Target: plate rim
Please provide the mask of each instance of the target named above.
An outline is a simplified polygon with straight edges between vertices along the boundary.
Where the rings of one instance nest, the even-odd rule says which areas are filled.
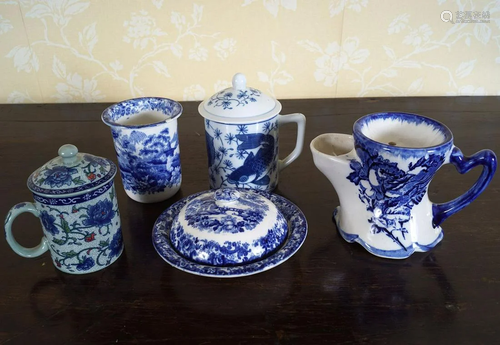
[[[160,257],[171,266],[182,271],[195,275],[214,278],[232,278],[248,276],[264,272],[277,266],[283,263],[293,256],[301,247],[305,241],[308,233],[308,225],[307,220],[303,212],[297,205],[281,195],[255,190],[253,190],[269,199],[273,198],[277,198],[280,202],[284,203],[293,210],[289,216],[284,215],[291,228],[284,242],[277,251],[262,259],[245,264],[234,266],[214,266],[198,263],[187,258],[179,254],[176,249],[172,246],[168,236],[171,229],[164,225],[165,231],[159,228],[164,223],[172,210],[176,208],[181,207],[190,200],[204,193],[210,192],[210,189],[192,194],[175,202],[162,212],[157,218],[153,226],[152,235],[153,246]],[[166,245],[173,252],[173,256],[162,253],[161,247]],[[189,265],[183,266],[178,264],[173,260],[171,260],[171,256],[188,263]],[[298,217],[298,221],[303,223],[303,225],[297,226],[290,220],[295,217]],[[207,269],[215,269],[214,273],[202,272]],[[232,274],[231,269],[241,271],[237,273]],[[275,259],[284,252],[285,253],[281,259]],[[223,269],[226,273],[222,274],[216,272]],[[249,271],[245,272],[240,272],[246,267]],[[200,269],[196,270],[190,269],[190,267],[195,267]],[[299,237],[296,239],[293,238],[294,235]]]

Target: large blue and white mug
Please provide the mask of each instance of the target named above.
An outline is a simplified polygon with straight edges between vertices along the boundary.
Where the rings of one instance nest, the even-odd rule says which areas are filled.
[[[183,108],[180,103],[170,99],[157,97],[145,97],[122,101],[107,108],[102,115],[103,122],[110,126],[118,159],[121,176],[126,194],[133,200],[144,203],[159,202],[167,199],[174,195],[180,188],[182,178],[181,174],[180,155],[177,127],[177,119],[182,113]]]
[[[281,103],[274,98],[256,89],[246,86],[246,78],[243,74],[239,73],[233,76],[232,87],[222,90],[200,104],[198,110],[205,120],[205,128],[209,178],[211,188],[215,189],[226,187],[255,189],[270,192],[277,186],[280,171],[292,163],[300,155],[303,145],[306,117],[302,114],[298,113],[287,115],[280,115]],[[296,145],[293,151],[283,160],[279,160],[279,127],[287,123],[297,123],[297,134]]]
[[[302,149],[305,126],[305,117],[301,114],[293,114],[289,115],[278,115],[266,121],[254,123],[234,124],[225,124],[205,119],[205,129],[209,171],[210,186],[214,189],[224,187],[247,188],[262,190],[270,192],[275,189],[278,183],[279,172],[293,162],[299,155]],[[297,122],[299,128],[296,146],[293,152],[283,160],[279,160],[279,129],[280,125],[292,122]]]

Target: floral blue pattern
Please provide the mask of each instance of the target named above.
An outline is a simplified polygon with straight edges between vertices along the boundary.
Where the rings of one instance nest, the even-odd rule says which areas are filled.
[[[216,266],[225,266],[238,265],[244,263],[249,263],[258,259],[264,258],[279,247],[287,235],[286,222],[279,221],[269,229],[268,234],[250,244],[246,242],[234,241],[225,241],[222,246],[218,242],[199,239],[185,232],[179,223],[175,224],[170,233],[170,238],[173,244],[180,252],[184,256],[200,263]],[[257,257],[252,252],[252,248],[258,247],[262,248],[262,255]]]
[[[45,235],[48,240],[53,260],[57,268],[69,273],[84,273],[96,271],[107,266],[116,260],[123,250],[123,244],[118,207],[114,187],[111,183],[111,187],[106,186],[106,192],[95,199],[78,203],[61,206],[53,206],[49,204],[42,204],[37,201],[37,208],[41,208],[40,217],[46,231]]]
[[[203,193],[203,192],[192,195],[175,203],[160,215],[156,221],[153,228],[153,243],[156,250],[161,257],[169,264],[181,270],[197,275],[212,277],[238,277],[251,275],[266,271],[283,263],[296,253],[303,243],[307,235],[307,222],[305,217],[298,207],[286,199],[281,196],[264,192],[256,191],[271,201],[279,210],[289,225],[289,232],[283,244],[276,250],[263,259],[248,263],[238,265],[226,266],[217,266],[201,264],[180,255],[172,245],[170,238],[171,229],[174,219],[182,208],[189,202]]]
[[[88,226],[94,226],[99,228],[110,224],[116,212],[113,209],[113,204],[110,200],[106,199],[100,201],[95,204],[88,207],[87,212],[83,221],[83,225]]]
[[[104,111],[102,115],[103,120],[108,124],[112,125],[116,125],[116,121],[120,120],[122,117],[139,113],[145,111],[153,111],[160,112],[168,116],[168,118],[174,118],[178,116],[182,113],[182,106],[177,102],[170,99],[158,97],[141,97],[120,102],[111,106]],[[144,126],[126,126],[129,128],[135,128],[142,127]]]
[[[46,211],[41,211],[40,213],[40,217],[42,224],[46,231],[50,232],[52,235],[56,235],[59,233],[59,229],[56,227],[55,222],[56,218],[52,215],[50,214]]]
[[[239,198],[238,205],[242,205],[246,208],[236,207],[231,207],[231,204],[219,206],[211,195],[202,196],[190,202],[185,211],[185,219],[189,226],[205,231],[217,233],[223,232],[232,233],[236,233],[253,230],[266,217],[269,207],[262,199],[257,197],[259,194],[246,193],[244,197]],[[232,189],[223,189],[228,195]],[[235,200],[229,198],[225,195],[225,200]]]
[[[414,163],[409,163],[407,170],[400,169],[397,163],[384,158],[376,149],[368,145],[358,147],[356,151],[360,160],[352,160],[350,164],[352,171],[346,178],[358,187],[359,199],[366,205],[366,209],[373,214],[367,221],[372,225],[373,234],[384,234],[406,251],[406,249],[401,240],[406,238],[408,231],[404,225],[410,221],[411,210],[414,206],[420,203],[426,192],[431,179],[444,162],[444,155],[438,154],[431,154],[421,157]]]
[[[109,251],[109,256],[110,258],[117,257],[119,256],[123,248],[123,238],[121,228],[119,228],[117,232],[114,235],[109,245],[110,253]]]
[[[76,265],[76,269],[79,271],[87,271],[91,269],[91,268],[95,266],[95,262],[93,258],[89,256],[90,257],[84,257],[82,261]]]
[[[221,189],[220,189],[215,192],[215,200],[220,201],[234,201],[238,200],[241,196],[239,192],[233,189],[225,188]]]
[[[118,158],[121,174],[125,189],[138,194],[151,194],[161,192],[168,188],[180,185],[181,181],[181,173],[180,156],[178,138],[176,132],[171,136],[167,127],[157,134],[147,136],[144,132],[137,130],[125,130],[117,128],[112,128],[113,137]]]
[[[252,102],[257,102],[257,98],[259,98],[262,94],[260,91],[252,88],[249,88],[245,90],[239,90],[235,92],[227,91],[224,90],[217,93],[210,98],[207,105],[217,107],[222,107],[222,109],[232,109],[235,107],[244,106]]]
[[[221,124],[209,120],[205,120],[205,129],[208,159],[210,184],[212,188],[230,187],[241,188],[247,188],[270,191],[276,187],[278,175],[278,130],[277,117],[260,123],[231,125],[232,124]]]
[[[172,242],[180,252],[181,254],[198,262],[218,266],[232,265],[247,261],[248,257],[251,253],[251,249],[248,243],[244,243],[232,241],[225,241],[221,247],[216,241],[201,240],[192,236],[192,235],[185,233],[181,226],[178,222],[172,229],[170,238]]]
[[[92,190],[109,181],[111,181],[116,173],[116,167],[112,161],[99,157],[83,153],[78,153],[79,159],[74,165],[69,167],[61,165],[60,158],[52,160],[33,173],[28,180],[28,187],[35,193],[39,193],[57,196],[62,195],[79,193],[88,190]]]
[[[70,168],[63,166],[56,166],[51,169],[47,169],[45,172],[45,178],[41,184],[46,184],[50,186],[50,187],[54,187],[59,188],[65,185],[71,186],[73,183],[73,179],[72,175],[78,172],[76,168]]]

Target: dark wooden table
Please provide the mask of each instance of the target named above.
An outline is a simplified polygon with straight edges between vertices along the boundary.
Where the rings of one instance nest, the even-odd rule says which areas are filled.
[[[301,157],[282,173],[277,193],[296,203],[306,215],[309,225],[309,235],[299,252],[282,265],[261,274],[236,279],[217,279],[194,276],[171,267],[158,256],[151,243],[151,229],[158,215],[174,202],[191,194],[208,188],[203,120],[197,113],[197,102],[186,102],[179,123],[183,184],[180,192],[169,200],[155,204],[140,204],[126,197],[119,176],[116,181],[126,251],[115,264],[99,272],[81,276],[64,274],[53,267],[48,253],[34,259],[26,259],[16,255],[4,240],[0,241],[0,344],[109,344],[113,343],[284,344],[382,343],[395,344],[491,344],[500,342],[500,181],[497,176],[477,201],[444,222],[444,240],[429,253],[416,253],[408,259],[399,261],[374,257],[357,244],[348,244],[339,235],[330,217],[339,200],[332,186],[313,164],[308,144],[317,135],[328,132],[350,133],[354,120],[367,113],[386,110],[410,111],[435,118],[445,123],[454,133],[456,145],[467,155],[488,147],[500,154],[500,97],[441,97],[436,98],[398,98],[299,100],[283,101],[283,114],[302,111],[307,117],[305,148]],[[55,156],[60,145],[73,142],[82,151],[116,160],[109,128],[102,123],[99,116],[107,104],[65,104],[61,105],[0,105],[0,156],[2,164],[0,184],[0,213],[3,218],[15,203],[33,200],[25,182],[31,172]],[[465,175],[458,174],[452,166],[444,166],[430,186],[430,198],[436,202],[444,202],[459,195],[472,185],[479,174],[479,167]],[[42,233],[38,219],[24,214],[14,224],[15,237],[25,246],[37,245]],[[283,155],[292,150],[296,130],[291,126],[282,128],[280,149]]]

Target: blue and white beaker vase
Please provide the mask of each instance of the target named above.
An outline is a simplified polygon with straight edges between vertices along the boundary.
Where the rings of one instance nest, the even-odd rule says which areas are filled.
[[[163,201],[171,197],[180,189],[182,177],[181,173],[180,154],[177,126],[177,119],[182,113],[182,107],[178,102],[164,98],[154,98],[146,97],[123,101],[108,108],[103,112],[102,117],[103,122],[110,126],[118,159],[120,171],[125,191],[130,198],[138,202],[147,203]]]

